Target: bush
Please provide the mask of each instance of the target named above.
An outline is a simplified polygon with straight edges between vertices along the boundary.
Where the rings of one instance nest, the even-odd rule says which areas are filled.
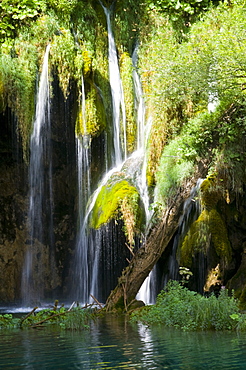
[[[156,304],[152,306],[147,306],[140,310],[133,312],[131,318],[132,321],[141,321],[150,324],[160,324],[173,327],[180,328],[184,330],[230,330],[239,328],[242,329],[246,326],[244,316],[240,314],[237,302],[233,297],[229,297],[227,289],[222,289],[218,298],[213,295],[206,297],[188,289],[176,281],[169,281],[164,290],[158,295]]]

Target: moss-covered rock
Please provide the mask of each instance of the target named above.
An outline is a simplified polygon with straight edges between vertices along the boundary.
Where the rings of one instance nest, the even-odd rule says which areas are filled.
[[[130,197],[136,194],[138,194],[136,188],[131,186],[127,181],[123,180],[116,183],[111,186],[103,186],[98,196],[94,207],[91,215],[91,219],[90,226],[93,228],[98,229],[102,225],[108,223],[112,219],[118,217],[121,203],[126,197]]]
[[[121,180],[115,183],[103,186],[98,196],[91,214],[90,225],[92,228],[97,229],[111,220],[122,218],[124,222],[125,233],[128,239],[130,245],[134,245],[134,236],[139,230],[140,224],[142,219],[139,204],[139,195],[137,189],[125,180]]]
[[[192,267],[192,257],[194,257],[196,253],[201,252],[205,255],[207,255],[209,248],[213,247],[218,257],[226,264],[230,262],[232,254],[230,243],[228,237],[226,226],[221,216],[215,207],[219,199],[218,190],[216,187],[217,180],[215,176],[210,176],[205,179],[201,185],[201,201],[204,208],[197,220],[192,224],[186,236],[185,237],[181,247],[181,255],[180,262],[182,266]]]
[[[243,251],[242,256],[241,263],[237,271],[234,275],[228,282],[226,286],[230,291],[234,290],[234,294],[237,299],[239,300],[241,309],[246,310],[246,283],[245,285],[246,279],[246,243],[244,243],[243,246]]]
[[[217,185],[217,179],[216,175],[212,174],[207,177],[202,183],[200,187],[201,201],[205,209],[210,210],[214,208],[218,202],[220,198],[220,193],[219,189]]]

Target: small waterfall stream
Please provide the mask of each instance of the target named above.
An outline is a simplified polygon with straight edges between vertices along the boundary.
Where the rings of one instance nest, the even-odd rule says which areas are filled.
[[[77,156],[78,189],[78,231],[76,241],[75,259],[81,263],[75,263],[75,274],[77,281],[74,283],[77,289],[76,294],[81,299],[84,304],[87,301],[89,289],[88,274],[88,259],[87,252],[89,248],[89,241],[86,232],[85,216],[87,203],[91,194],[91,158],[90,137],[87,133],[86,124],[86,117],[85,94],[83,74],[82,73],[81,82],[82,86],[81,91],[81,104],[84,136],[76,136]]]
[[[114,144],[113,163],[118,167],[127,156],[126,141],[126,119],[124,97],[123,89],[121,80],[116,47],[114,37],[112,30],[110,17],[111,15],[111,10],[103,6],[101,2],[100,2],[106,16],[108,33],[108,47],[109,69],[109,77],[112,97],[113,117],[113,132]],[[122,120],[123,133],[121,133],[121,122]],[[121,138],[123,135],[123,144],[121,144]]]
[[[37,99],[35,119],[33,126],[33,130],[30,141],[29,189],[29,209],[28,213],[29,237],[29,246],[26,252],[24,263],[21,286],[22,298],[24,304],[29,304],[31,300],[38,302],[43,298],[45,282],[45,270],[48,266],[44,266],[44,261],[49,264],[53,248],[53,220],[52,173],[52,164],[50,130],[50,108],[49,85],[48,62],[50,47],[48,44],[44,57]],[[49,247],[45,251],[42,244],[45,244]],[[34,278],[34,267],[36,269]]]

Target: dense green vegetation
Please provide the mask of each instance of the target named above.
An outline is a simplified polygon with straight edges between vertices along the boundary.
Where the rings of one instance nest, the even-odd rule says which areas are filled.
[[[227,290],[223,289],[220,293],[218,298],[214,295],[206,297],[189,290],[185,287],[181,285],[176,281],[169,281],[164,290],[158,295],[156,304],[152,306],[147,306],[136,311],[131,314],[131,321],[140,321],[146,324],[160,324],[185,330],[246,330],[246,324],[245,315],[240,313],[237,301],[232,297],[228,296]]]
[[[164,198],[168,193],[167,188],[171,189],[176,182],[176,189],[180,184],[179,171],[174,168],[167,180],[166,166],[171,167],[182,168],[182,180],[185,176],[185,168],[187,179],[191,174],[191,166],[194,172],[204,164],[205,174],[220,168],[226,154],[227,162],[233,163],[232,170],[241,163],[243,169],[243,159],[241,146],[243,142],[237,145],[235,139],[241,130],[245,131],[245,121],[239,112],[244,110],[245,101],[244,84],[244,54],[245,32],[243,28],[245,23],[245,14],[243,4],[229,8],[224,3],[203,14],[203,19],[192,25],[187,36],[182,43],[178,43],[175,38],[175,34],[165,18],[157,17],[150,18],[153,22],[153,31],[146,34],[141,56],[145,91],[148,98],[148,114],[153,118],[153,127],[150,135],[148,177],[149,185],[155,184],[157,179],[157,186]],[[216,111],[208,113],[208,104],[213,99],[217,104]],[[174,142],[170,143],[170,149],[166,148],[163,153],[164,146],[174,137]],[[161,164],[157,176],[155,172],[162,156]],[[235,157],[234,161],[228,157],[229,152]],[[162,45],[158,43],[158,39],[163,41]],[[235,177],[240,172],[235,170]],[[241,169],[240,174],[245,173]]]
[[[56,306],[52,309],[43,309],[36,312],[37,307],[27,314],[22,317],[18,317],[15,315],[10,314],[6,314],[0,315],[0,329],[7,328],[32,328],[50,326],[66,330],[81,330],[89,328],[88,324],[90,319],[92,321],[94,314],[92,308],[86,308],[76,307],[72,309],[68,309],[64,307],[60,307],[60,309]]]
[[[245,16],[243,2],[237,1],[232,4],[203,1],[147,1],[140,4],[130,1],[116,2],[114,24],[115,34],[119,56],[126,101],[128,152],[132,152],[136,144],[136,129],[135,125],[131,74],[132,68],[130,56],[137,39],[141,45],[139,49],[139,63],[147,107],[147,117],[153,122],[148,145],[148,163],[147,176],[149,186],[157,185],[161,200],[167,197],[171,188],[179,186],[184,179],[192,175],[207,153],[210,157],[206,160],[207,172],[212,168],[218,166],[221,158],[225,156],[231,161],[238,171],[238,164],[242,159],[236,144],[238,116],[235,112],[244,108],[244,72]],[[28,143],[34,112],[35,83],[46,45],[51,42],[51,63],[58,74],[65,98],[68,94],[71,81],[75,80],[78,87],[78,118],[76,128],[77,134],[88,134],[96,136],[105,129],[110,118],[110,108],[107,63],[107,36],[105,30],[105,16],[99,3],[72,1],[65,0],[61,2],[35,0],[16,2],[16,6],[6,0],[0,4],[0,17],[2,24],[0,73],[1,111],[8,105],[17,116],[25,155],[28,151]],[[86,100],[87,120],[84,124],[81,114],[80,95],[82,70],[86,86]],[[174,27],[173,21],[184,19],[191,16],[187,26],[186,35],[181,41],[176,35],[178,24]],[[207,114],[207,106],[212,97],[218,102],[217,112]],[[227,110],[232,111],[229,127],[226,115]],[[164,174],[171,166],[173,170],[168,179]],[[164,149],[168,142],[178,135],[169,148]],[[244,120],[240,117],[240,133],[244,128]],[[104,95],[102,102],[99,91]],[[160,171],[156,172],[160,162]],[[228,149],[226,141],[231,145]]]

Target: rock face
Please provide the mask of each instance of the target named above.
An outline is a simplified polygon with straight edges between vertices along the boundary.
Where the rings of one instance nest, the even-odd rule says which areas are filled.
[[[25,249],[26,231],[27,190],[27,185],[26,181],[27,169],[26,165],[23,163],[21,153],[18,149],[15,122],[12,121],[11,111],[6,110],[4,115],[1,115],[0,157],[0,300],[5,301],[11,301],[18,297],[18,291],[20,291],[21,271]]]
[[[41,283],[45,297],[59,297],[66,294],[66,281],[74,243],[76,220],[75,208],[76,184],[76,151],[74,132],[74,97],[70,96],[65,103],[62,95],[55,82],[52,90],[56,90],[52,102],[52,126],[51,143],[52,147],[53,209],[53,248],[54,253],[51,259],[51,246],[47,245],[47,237],[44,232],[42,240],[35,240],[33,244],[33,275],[39,282],[36,286],[38,290]],[[17,123],[10,111],[7,109],[0,115],[1,125],[0,150],[0,272],[0,302],[16,302],[22,298],[21,289],[22,273],[26,251],[31,246],[28,224],[29,192],[28,175],[28,164],[24,163],[22,159],[21,144],[18,140],[17,134],[18,128]],[[39,266],[45,266],[43,273],[43,278],[39,278]],[[45,220],[48,215],[43,215]],[[47,262],[52,259],[52,264]]]

